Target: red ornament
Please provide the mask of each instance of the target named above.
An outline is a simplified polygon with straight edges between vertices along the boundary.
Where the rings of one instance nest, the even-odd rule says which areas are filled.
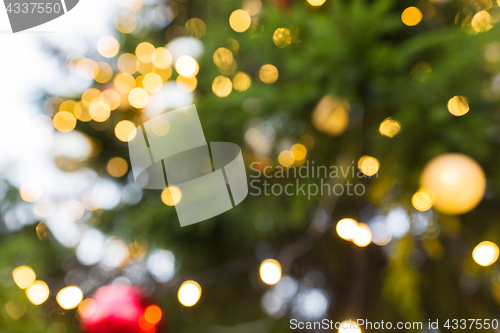
[[[84,309],[80,310],[82,328],[85,333],[152,333],[157,332],[159,323],[162,317],[162,312],[159,307],[150,303],[142,294],[141,290],[137,287],[125,285],[113,285],[100,288],[90,301],[84,304]]]

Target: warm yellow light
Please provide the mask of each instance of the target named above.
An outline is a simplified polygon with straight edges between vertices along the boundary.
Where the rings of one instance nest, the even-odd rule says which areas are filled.
[[[36,275],[35,273],[30,267],[26,266],[21,266],[14,269],[14,270],[12,274],[14,281],[18,287],[22,289],[26,289],[33,285],[36,280]]]
[[[235,76],[233,78],[233,86],[235,90],[240,91],[240,92],[245,91],[250,87],[251,83],[251,79],[249,75],[243,72],[237,72]]]
[[[139,66],[137,57],[135,55],[128,53],[126,53],[121,55],[118,59],[117,64],[119,70],[124,73],[130,74],[134,74],[138,70],[138,66]]]
[[[225,97],[229,95],[231,93],[232,89],[232,83],[230,79],[224,76],[219,76],[214,79],[214,80],[212,84],[212,89],[215,95],[219,97]]]
[[[484,172],[479,164],[471,158],[462,154],[444,154],[431,160],[425,167],[420,180],[421,187],[430,189],[434,194],[434,209],[445,214],[455,215],[467,213],[476,207],[482,199],[486,188],[486,180]]]
[[[74,109],[77,103],[76,101],[70,100],[65,100],[65,101],[61,103],[59,107],[59,111],[66,111],[72,113],[74,112]]]
[[[161,90],[163,83],[161,76],[155,73],[148,73],[150,74],[146,74],[142,82],[143,87],[150,93],[155,93]]]
[[[349,123],[349,115],[350,105],[346,100],[338,98],[330,94],[323,97],[313,111],[312,118],[313,125],[319,130],[331,136],[337,136],[343,133],[346,129]]]
[[[134,31],[136,29],[137,25],[137,20],[134,15],[130,12],[126,11],[122,11],[116,16],[115,21],[115,25],[118,30],[123,33],[130,33]]]
[[[196,60],[192,57],[187,55],[182,55],[184,56],[179,57],[176,62],[175,64],[175,68],[178,73],[179,74],[185,77],[191,77],[196,76],[199,70],[199,66]]]
[[[204,21],[198,18],[192,18],[187,21],[185,25],[186,31],[188,35],[196,38],[200,38],[204,36],[206,32],[206,25]]]
[[[103,122],[107,120],[110,116],[111,112],[110,106],[104,101],[96,99],[96,100],[91,103],[89,107],[89,113],[92,119],[97,122]]]
[[[178,187],[174,185],[173,186],[169,186],[162,191],[161,196],[162,201],[165,205],[169,206],[173,206],[179,203],[182,197],[182,193],[179,187]]]
[[[30,302],[34,304],[35,305],[39,305],[43,303],[48,299],[50,292],[49,288],[45,282],[41,281],[36,281],[35,283],[26,290],[26,294]]]
[[[97,98],[99,98],[101,95],[102,94],[100,90],[95,88],[89,88],[82,94],[81,98],[82,102],[86,102],[90,103]]]
[[[260,267],[260,276],[263,282],[269,285],[274,285],[280,281],[282,273],[281,266],[279,262],[273,259],[270,259],[263,261]]]
[[[38,183],[32,182],[29,182],[22,184],[20,188],[20,194],[22,199],[27,202],[34,202],[38,200],[42,195],[42,188]]]
[[[165,69],[171,66],[172,64],[172,56],[170,52],[165,48],[164,47],[160,47],[156,49],[156,53],[154,59],[153,58],[153,63],[157,68],[161,69]]]
[[[495,243],[488,241],[484,241],[477,245],[474,249],[472,253],[473,258],[476,263],[482,266],[490,266],[498,260],[499,254],[499,247]]]
[[[358,167],[362,173],[368,176],[371,176],[375,175],[378,171],[380,166],[379,162],[376,158],[369,156],[365,155],[360,158],[358,162]]]
[[[412,6],[407,8],[403,11],[401,18],[403,23],[408,26],[414,26],[418,24],[422,21],[423,15],[421,11],[416,7]]]
[[[260,11],[262,7],[262,1],[260,0],[244,0],[242,3],[242,9],[246,11],[250,16],[254,16],[258,14]]]
[[[82,302],[83,298],[83,293],[80,288],[74,286],[70,286],[60,290],[56,297],[58,303],[63,309],[68,310],[76,308]]]
[[[95,78],[95,77],[98,73],[98,67],[96,63],[96,62],[91,59],[85,58],[84,58],[79,61],[78,62],[76,66],[76,71],[77,75],[86,80],[91,80]]]
[[[323,5],[326,1],[327,0],[307,0],[307,2],[313,6],[319,6]]]
[[[305,158],[307,154],[307,150],[305,146],[299,143],[293,145],[290,150],[293,155],[295,160],[299,161],[305,159]]]
[[[136,49],[136,55],[139,60],[140,61],[144,63],[151,63],[156,56],[156,48],[151,44],[147,42],[143,42],[138,45]]]
[[[214,53],[213,56],[213,60],[216,66],[222,69],[226,69],[230,68],[234,60],[234,58],[233,53],[228,49],[223,47],[219,47]]]
[[[339,221],[336,226],[336,231],[340,238],[344,239],[345,240],[352,240],[354,237],[356,233],[358,228],[358,224],[355,220],[348,218],[344,218]]]
[[[289,150],[285,150],[281,152],[278,157],[278,161],[282,166],[286,167],[290,167],[295,162],[295,158],[294,154],[290,151]]]
[[[476,13],[472,19],[471,24],[472,28],[477,32],[484,32],[489,30],[493,27],[491,15],[487,12],[487,11],[483,10],[477,13]]]
[[[127,173],[128,169],[128,164],[126,160],[120,157],[114,157],[109,160],[107,164],[107,170],[110,175],[114,177],[119,178],[123,176]]]
[[[247,11],[240,9],[233,11],[229,19],[229,23],[232,29],[237,32],[241,33],[245,31],[250,27],[251,23],[251,18]]]
[[[97,44],[97,49],[98,51],[103,57],[108,58],[112,58],[116,56],[118,54],[120,46],[119,43],[116,38],[115,38],[111,36],[105,36],[101,38],[100,38]]]
[[[361,247],[365,247],[371,243],[372,239],[372,234],[370,229],[367,225],[363,223],[359,223],[353,238],[352,239],[353,243],[358,246]]]
[[[155,325],[160,322],[160,321],[162,317],[162,312],[160,308],[155,305],[151,305],[146,308],[146,309],[144,313],[144,318],[149,324],[154,325]]]
[[[61,132],[69,132],[73,130],[76,126],[76,121],[77,123],[75,116],[71,113],[66,111],[62,111],[55,114],[53,121],[54,128]]]
[[[191,92],[195,90],[197,86],[198,82],[197,78],[195,77],[185,77],[181,75],[178,75],[176,82],[180,90],[188,92]]]
[[[133,139],[134,139],[137,133],[136,127],[134,123],[130,121],[126,120],[122,120],[116,125],[115,130],[115,134],[118,139],[123,142],[128,142]]]
[[[97,304],[94,300],[89,298],[82,301],[79,306],[77,311],[80,316],[84,318],[88,318],[92,316],[97,308]]]
[[[274,66],[270,64],[266,64],[261,67],[258,74],[259,78],[262,82],[267,84],[271,84],[277,81],[279,76],[279,74],[278,69]]]
[[[134,88],[134,89],[130,91],[128,98],[129,99],[129,103],[134,107],[138,109],[144,108],[149,102],[149,96],[148,92],[144,89],[140,88]]]
[[[115,91],[110,89],[106,89],[108,90],[103,91],[102,96],[109,104],[111,110],[115,110],[120,106],[121,100],[120,95]]]
[[[356,320],[344,320],[340,325],[340,326],[338,330],[339,333],[362,333],[361,329],[358,326],[356,322]]]
[[[14,301],[10,301],[5,304],[5,311],[9,317],[15,320],[19,319],[24,315],[26,311],[26,307],[23,305],[18,304]]]
[[[101,62],[97,63],[98,70],[97,74],[94,78],[95,81],[99,83],[106,83],[111,80],[113,75],[113,71],[112,67],[108,64],[104,62]]]
[[[434,201],[434,195],[432,190],[430,189],[421,189],[413,195],[412,200],[412,204],[414,208],[420,211],[426,211],[433,207]]]
[[[292,40],[292,36],[290,30],[286,28],[280,28],[276,29],[273,35],[273,41],[278,47],[282,48],[287,46],[291,44]]]
[[[113,82],[116,89],[120,92],[124,94],[128,94],[135,86],[135,81],[134,77],[130,74],[124,73],[120,73],[115,76],[114,82]]]
[[[384,120],[381,124],[379,128],[379,132],[383,135],[391,138],[398,134],[401,129],[401,124],[397,121],[389,117]]]
[[[469,110],[469,106],[467,98],[463,96],[455,96],[449,100],[447,106],[450,113],[456,116],[462,116],[466,114]]]
[[[202,292],[202,288],[197,282],[193,281],[186,281],[180,286],[178,293],[178,299],[181,304],[186,307],[190,307],[195,305],[199,300],[201,296]]]

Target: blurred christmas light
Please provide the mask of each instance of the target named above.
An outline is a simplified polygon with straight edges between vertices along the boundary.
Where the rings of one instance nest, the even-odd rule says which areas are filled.
[[[145,89],[141,88],[135,88],[130,91],[128,98],[130,105],[138,109],[141,109],[145,107],[149,102],[149,95],[147,91]]]
[[[469,110],[469,106],[467,98],[463,96],[455,96],[449,100],[447,105],[449,112],[455,116],[462,116],[466,114]]]
[[[352,240],[354,237],[357,231],[358,225],[357,221],[354,220],[349,218],[344,218],[339,221],[336,226],[336,231],[339,237],[345,240]]]
[[[41,281],[36,281],[36,282],[26,290],[26,294],[30,302],[34,304],[35,305],[40,305],[44,303],[48,298],[50,293],[49,288],[45,282]]]
[[[120,92],[124,94],[128,94],[135,86],[135,81],[134,77],[130,74],[122,73],[120,73],[115,76],[115,78],[113,82],[116,89]]]
[[[179,57],[175,63],[175,68],[178,73],[179,74],[183,76],[188,78],[196,76],[199,70],[199,66],[196,60],[192,57],[188,55],[184,55],[180,57]]]
[[[109,174],[114,177],[119,178],[123,176],[127,173],[128,169],[128,164],[126,160],[120,157],[114,157],[109,160],[106,167]]]
[[[161,89],[163,85],[163,81],[160,75],[154,73],[150,73],[146,75],[145,76],[142,83],[144,88],[145,89],[150,93],[155,93],[161,90]]]
[[[83,217],[84,212],[84,208],[81,202],[80,202],[76,200],[69,200],[63,204],[62,209],[63,214],[70,220],[73,221],[77,221],[82,217]]]
[[[142,62],[143,63],[151,63],[156,56],[156,49],[151,43],[145,42],[141,42],[137,47],[135,52],[138,60]]]
[[[307,154],[307,150],[305,146],[299,143],[298,144],[294,144],[291,148],[290,151],[293,155],[295,160],[299,160],[297,161],[303,160],[305,159]]]
[[[254,16],[258,14],[261,10],[262,6],[262,1],[260,0],[244,0],[242,3],[242,9],[246,11],[250,16]]]
[[[157,117],[158,118],[153,118],[151,121],[151,129],[154,134],[161,137],[167,135],[170,130],[170,126],[169,122],[165,119]]]
[[[434,208],[439,212],[451,215],[463,214],[470,211],[476,207],[482,199],[486,188],[486,178],[484,172],[479,164],[471,158],[465,155],[452,153],[438,156],[427,163],[422,173],[420,181],[422,187],[430,189],[434,194]]]
[[[13,320],[17,320],[21,318],[25,313],[26,309],[24,305],[17,304],[17,303],[13,301],[10,301],[5,304],[5,311],[9,317],[13,319]]]
[[[241,33],[245,31],[250,27],[251,23],[251,18],[249,14],[249,13],[244,10],[240,9],[233,11],[229,19],[229,23],[232,29],[237,32]]]
[[[196,77],[185,77],[181,75],[178,75],[176,82],[178,86],[179,89],[185,92],[191,92],[195,90],[197,86],[198,82],[198,81]]]
[[[478,12],[473,16],[471,23],[472,28],[477,32],[484,32],[490,30],[493,26],[492,22],[493,22],[491,15],[487,12],[487,11],[483,10]]]
[[[339,333],[360,333],[362,332],[360,328],[358,326],[355,320],[345,320],[340,324],[340,328],[338,330]]]
[[[96,99],[90,104],[89,109],[89,113],[92,119],[97,122],[103,122],[107,120],[110,116],[111,114],[111,110],[108,104],[103,101]]]
[[[111,110],[115,110],[120,106],[121,100],[120,95],[115,91],[111,89],[108,89],[102,92],[102,96],[109,104]]]
[[[157,249],[152,252],[149,256],[147,263],[148,270],[156,281],[163,283],[169,282],[173,277],[175,273],[175,257],[173,253],[169,251],[165,250],[161,250]]]
[[[156,53],[154,59],[153,58],[153,63],[157,68],[161,69],[165,69],[171,66],[172,64],[173,59],[171,54],[167,49],[163,47],[160,47],[156,49]]]
[[[118,59],[117,64],[119,70],[124,73],[130,74],[134,74],[138,70],[138,66],[139,66],[137,57],[135,55],[128,53],[126,53],[121,55]]]
[[[55,201],[51,198],[47,197],[45,197],[35,202],[34,209],[35,213],[40,217],[45,218],[50,216],[53,215],[56,209],[56,205]]]
[[[114,131],[116,136],[120,141],[124,142],[128,142],[133,139],[134,139],[137,133],[136,127],[134,123],[128,120],[123,120],[117,123]]]
[[[497,261],[499,256],[499,247],[495,243],[488,241],[483,241],[475,247],[472,253],[472,256],[475,262],[480,265],[485,267],[491,265]]]
[[[274,285],[278,283],[280,281],[282,273],[281,266],[279,262],[273,259],[269,259],[262,262],[260,268],[260,276],[263,282],[269,285]]]
[[[163,203],[168,206],[174,206],[179,203],[182,198],[182,193],[179,187],[178,187],[174,185],[173,186],[169,186],[164,189],[161,194],[161,198]]]
[[[36,275],[34,271],[29,267],[27,266],[20,266],[13,270],[13,271],[12,275],[15,283],[18,287],[22,289],[26,289],[33,285],[36,280]]]
[[[390,229],[383,221],[379,221],[375,220],[374,222],[369,225],[370,229],[372,233],[372,242],[377,245],[379,246],[383,246],[389,243],[392,239],[392,233]]]
[[[414,208],[420,211],[427,211],[432,208],[432,207],[434,203],[434,195],[432,190],[428,189],[422,188],[412,196],[412,204]]]
[[[200,38],[204,36],[206,33],[206,25],[204,21],[198,18],[192,18],[187,21],[185,25],[186,31],[188,35],[196,38]]]
[[[326,1],[327,0],[307,0],[308,3],[313,6],[319,6],[323,5]]]
[[[62,111],[55,114],[53,121],[54,128],[61,132],[69,132],[73,130],[76,126],[76,121],[77,123],[75,116],[71,113],[66,111]]]
[[[201,286],[197,282],[193,281],[186,281],[180,286],[178,293],[178,299],[181,304],[186,307],[190,307],[195,305],[199,300],[201,296],[202,292]]]
[[[60,290],[56,297],[57,302],[63,309],[68,310],[76,308],[80,304],[83,299],[83,293],[80,288],[74,286],[70,286]]]
[[[359,223],[355,232],[354,236],[352,240],[354,244],[360,247],[365,247],[370,244],[372,240],[372,236],[370,228],[364,223]]]
[[[93,88],[89,88],[82,94],[81,98],[82,102],[86,102],[90,103],[101,96],[101,92],[99,89]]]
[[[281,152],[278,157],[278,161],[281,165],[285,167],[289,167],[293,165],[295,161],[295,158],[293,153],[288,150],[285,150]]]
[[[155,305],[151,305],[146,308],[146,309],[144,313],[144,317],[145,321],[152,325],[155,325],[159,323],[162,317],[162,312],[160,308]]]
[[[380,166],[379,162],[376,158],[369,156],[365,155],[360,158],[358,162],[358,167],[360,171],[364,174],[368,176],[372,176],[376,174],[378,171]]]
[[[89,298],[82,301],[79,306],[77,311],[80,316],[84,318],[86,318],[91,317],[96,310],[97,306],[96,302],[92,299]]]
[[[115,26],[120,32],[125,33],[130,33],[134,31],[136,29],[137,25],[137,20],[134,15],[130,12],[126,11],[122,11],[116,16],[115,21]]]
[[[261,67],[258,74],[259,78],[262,82],[267,84],[271,84],[277,81],[279,76],[279,74],[278,69],[274,66],[270,64],[266,64]]]
[[[84,59],[79,60],[76,66],[76,74],[83,79],[87,80],[91,80],[95,78],[98,73],[98,67],[95,61],[91,60],[93,59],[84,58]]]
[[[249,75],[243,72],[237,72],[233,78],[233,85],[234,89],[241,92],[245,91],[250,87],[251,83],[251,79]]]
[[[384,120],[381,124],[379,128],[379,132],[383,135],[391,138],[398,134],[401,129],[401,124],[397,121],[389,117]]]
[[[214,53],[213,56],[213,60],[216,66],[220,68],[225,69],[230,68],[234,60],[234,58],[233,53],[228,49],[223,47],[219,47]]]
[[[22,184],[20,188],[20,195],[23,200],[27,202],[34,202],[41,198],[43,192],[41,187],[39,183],[33,182],[28,182],[23,184]]]
[[[94,78],[95,81],[99,83],[106,83],[112,79],[113,75],[113,71],[112,67],[108,64],[104,62],[98,62],[97,65],[98,70],[97,74]]]
[[[345,100],[337,98],[332,95],[328,94],[321,99],[312,114],[312,121],[314,126],[319,130],[331,136],[337,136],[343,133],[346,129],[349,123],[349,113],[350,107],[349,103]]]
[[[408,26],[415,26],[421,22],[423,17],[423,15],[421,11],[416,7],[412,6],[407,8],[403,11],[401,18],[403,23]]]
[[[282,48],[287,46],[291,44],[292,40],[292,38],[290,30],[286,28],[280,28],[276,29],[273,35],[273,41],[278,47]]]
[[[219,97],[225,97],[229,95],[231,93],[232,89],[232,83],[230,79],[224,76],[219,76],[214,79],[214,80],[212,84],[212,89],[213,93]]]
[[[47,240],[49,236],[50,232],[47,226],[44,222],[40,222],[37,226],[36,228],[36,232],[37,236],[40,240]]]
[[[104,36],[99,39],[99,40],[97,44],[97,49],[98,51],[103,57],[108,58],[112,58],[116,56],[118,54],[120,46],[119,43],[116,38],[115,38],[111,36]]]

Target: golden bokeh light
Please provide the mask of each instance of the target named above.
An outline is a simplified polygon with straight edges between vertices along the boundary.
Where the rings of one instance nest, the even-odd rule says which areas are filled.
[[[356,230],[352,240],[354,244],[360,247],[365,247],[369,245],[371,243],[372,239],[372,234],[370,228],[364,223],[359,223]]]
[[[40,184],[35,182],[27,182],[23,184],[22,184],[20,188],[20,195],[23,200],[27,202],[34,202],[41,198],[43,192]]]
[[[258,74],[259,78],[262,82],[267,84],[271,84],[277,81],[279,76],[279,74],[278,70],[275,66],[270,64],[266,64],[261,67]]]
[[[167,49],[163,47],[160,47],[156,49],[156,53],[154,58],[153,61],[154,66],[155,66],[160,69],[165,69],[171,66],[172,64],[173,59],[171,53]]]
[[[54,128],[61,132],[69,132],[73,130],[76,126],[77,121],[75,117],[72,113],[65,111],[60,112],[56,113],[53,119],[53,124]]]
[[[147,91],[145,89],[141,88],[135,88],[129,92],[128,98],[130,105],[138,109],[144,108],[149,102],[149,95]]]
[[[120,73],[115,76],[114,82],[113,82],[115,87],[120,93],[124,94],[128,94],[135,86],[135,81],[134,77],[130,74],[124,73]]]
[[[145,42],[141,42],[137,47],[135,52],[138,59],[140,61],[143,63],[151,63],[156,56],[156,49],[151,43]]]
[[[438,156],[430,161],[425,167],[422,173],[420,181],[421,187],[430,189],[434,195],[434,209],[442,213],[452,215],[457,215],[467,213],[476,207],[482,199],[486,188],[486,178],[483,170],[479,164],[467,155],[451,153]]]
[[[116,38],[115,38],[111,36],[104,36],[99,39],[99,40],[97,44],[97,49],[100,54],[104,57],[107,58],[111,58],[115,57],[118,53],[120,48],[120,45]]]
[[[300,161],[306,158],[307,152],[307,151],[306,147],[302,144],[298,143],[299,144],[295,144],[291,147],[290,151],[293,155],[295,160]]]
[[[475,247],[472,253],[473,260],[478,264],[485,267],[494,264],[498,260],[499,254],[499,247],[495,243],[488,241],[483,241]]]
[[[180,202],[182,198],[182,193],[179,187],[178,187],[174,185],[173,186],[169,186],[164,189],[161,194],[161,199],[164,204],[168,206],[174,206]]]
[[[119,70],[123,73],[132,74],[136,73],[139,65],[137,57],[135,55],[128,53],[127,53],[120,55],[117,62],[117,66]]]
[[[119,94],[115,91],[111,89],[106,90],[102,92],[102,97],[107,101],[109,105],[111,110],[115,110],[120,106],[121,102],[121,98]]]
[[[89,88],[82,94],[81,99],[82,101],[90,103],[91,102],[97,98],[98,98],[101,96],[101,92],[99,89],[93,88]]]
[[[197,78],[195,77],[185,77],[181,75],[179,75],[176,79],[177,84],[180,90],[187,92],[191,92],[195,90],[197,86],[198,82]]]
[[[414,208],[420,211],[427,211],[432,208],[432,207],[434,203],[434,194],[432,190],[430,189],[423,188],[418,190],[412,197],[412,204]]]
[[[77,311],[79,315],[83,318],[88,318],[92,316],[97,308],[97,304],[93,299],[89,298],[82,301],[79,306]]]
[[[329,94],[323,97],[313,111],[312,118],[313,125],[319,130],[331,136],[337,136],[342,134],[347,128],[349,124],[349,116],[350,104],[345,100],[337,98]]]
[[[423,18],[423,16],[422,12],[418,8],[414,6],[410,6],[404,10],[401,16],[402,21],[405,25],[410,26],[415,26],[421,22]]]
[[[240,9],[233,11],[229,19],[229,23],[232,29],[237,32],[241,33],[245,31],[250,27],[251,23],[251,18],[249,14],[249,13],[244,10]]]
[[[291,151],[287,150],[285,150],[279,153],[278,160],[279,164],[280,164],[284,167],[289,167],[293,165],[295,161],[295,159],[294,155]]]
[[[122,11],[116,16],[115,21],[115,26],[120,32],[125,33],[130,33],[134,31],[136,29],[137,25],[137,20],[134,15],[133,13],[126,11]]]
[[[60,290],[56,297],[57,302],[63,309],[68,310],[73,309],[79,306],[83,299],[83,293],[81,289],[75,286],[70,286]]]
[[[216,66],[222,69],[226,69],[230,68],[234,60],[234,57],[232,51],[224,47],[220,47],[214,52],[213,56],[213,60]]]
[[[327,0],[307,0],[308,3],[313,6],[319,6],[323,5],[326,1]]]
[[[77,103],[76,101],[72,100],[67,100],[63,102],[60,105],[58,110],[61,111],[66,111],[72,113],[74,113],[74,109]]]
[[[158,324],[160,321],[162,317],[162,312],[160,308],[155,305],[151,305],[146,308],[146,309],[144,313],[144,318],[149,324],[154,325]]]
[[[472,17],[471,25],[474,30],[479,33],[484,32],[490,30],[493,26],[492,22],[493,22],[491,15],[487,12],[487,11],[483,10],[475,14],[473,18]]]
[[[34,209],[35,213],[40,217],[45,218],[50,216],[55,213],[56,207],[56,203],[52,198],[46,197],[35,202]]]
[[[188,78],[196,76],[198,74],[199,68],[198,62],[192,57],[187,55],[182,55],[184,56],[179,57],[175,63],[175,68],[178,74]]]
[[[28,298],[29,301],[35,305],[40,305],[42,304],[48,299],[50,292],[49,288],[45,282],[41,281],[35,281],[33,285],[26,289],[26,294]]]
[[[183,283],[180,287],[178,293],[178,299],[181,304],[186,307],[191,307],[195,305],[199,300],[201,298],[202,290],[201,286],[195,281],[190,280]]]
[[[76,72],[78,76],[86,80],[91,80],[95,78],[95,77],[98,73],[98,67],[96,63],[96,62],[91,59],[85,58],[84,58],[79,61],[78,62],[76,66]]]
[[[235,90],[242,92],[247,90],[251,85],[251,79],[249,75],[243,72],[237,72],[233,78],[233,86]]]
[[[336,226],[336,231],[339,237],[345,240],[352,240],[357,232],[358,224],[354,219],[346,218],[344,218],[339,221]]]
[[[114,132],[116,137],[121,141],[124,142],[128,142],[133,139],[134,139],[137,133],[136,125],[132,122],[128,120],[123,120],[119,122],[116,124]]]
[[[340,322],[340,326],[338,330],[338,333],[363,333],[357,324],[356,320],[346,320],[341,323]]]
[[[92,119],[97,122],[103,122],[107,120],[110,116],[111,112],[111,108],[110,107],[105,101],[99,100],[99,98],[98,98],[90,104],[89,109],[89,113]]]
[[[315,144],[315,140],[311,135],[307,134],[304,135],[299,138],[299,143],[303,144],[306,148],[307,150],[311,150],[314,148]]]
[[[379,131],[383,136],[386,136],[391,138],[398,134],[400,132],[401,128],[401,124],[397,121],[389,117],[390,118],[387,118],[380,124]]]
[[[27,308],[23,305],[18,304],[14,301],[10,301],[5,304],[5,311],[9,317],[13,319],[13,320],[17,320],[21,318],[25,313]]]
[[[120,157],[112,157],[108,162],[106,167],[109,174],[115,178],[119,178],[123,176],[127,173],[129,167],[127,161],[124,159]]]
[[[232,88],[232,83],[230,79],[224,76],[219,76],[214,79],[214,80],[212,84],[212,90],[216,96],[220,97],[224,97],[228,96],[231,92],[233,87]]]
[[[36,275],[34,271],[30,267],[26,266],[20,266],[13,270],[13,271],[12,275],[15,283],[18,287],[22,289],[26,289],[30,287],[35,283],[36,279]]]
[[[250,16],[254,16],[258,14],[261,10],[262,6],[262,1],[260,0],[244,0],[242,3],[242,9],[246,11]]]
[[[108,64],[104,62],[98,62],[97,65],[98,70],[97,74],[94,78],[95,81],[99,83],[106,83],[110,81],[112,79],[113,75],[113,71],[112,67]]]
[[[206,33],[206,25],[204,21],[198,18],[192,18],[187,21],[185,25],[186,31],[188,35],[196,38],[200,38],[204,36]]]
[[[450,113],[455,116],[462,116],[469,112],[469,104],[467,98],[463,96],[455,96],[449,100],[447,106]]]
[[[371,176],[375,175],[378,171],[380,166],[379,160],[375,158],[370,156],[365,155],[360,158],[358,162],[358,167],[361,172],[367,176]]]
[[[276,29],[273,35],[273,41],[278,47],[282,48],[287,46],[291,44],[292,40],[292,36],[290,30],[286,28],[280,28]]]
[[[142,86],[143,84],[144,89],[150,93],[155,93],[159,91],[160,91],[163,86],[163,81],[160,75],[159,75],[155,73],[150,73],[145,75],[142,81]]]
[[[282,275],[282,271],[281,266],[279,262],[273,259],[269,259],[262,262],[259,270],[260,276],[263,282],[269,285],[274,285],[280,281]]]

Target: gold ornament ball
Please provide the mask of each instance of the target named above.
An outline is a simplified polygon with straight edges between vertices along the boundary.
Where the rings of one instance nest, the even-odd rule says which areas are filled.
[[[486,188],[486,178],[483,170],[479,164],[472,158],[463,154],[449,153],[437,157],[428,162],[423,171],[420,181],[422,187],[431,189],[434,193],[435,197],[434,208],[441,213],[452,215],[457,215],[467,213],[476,207],[482,199]]]

